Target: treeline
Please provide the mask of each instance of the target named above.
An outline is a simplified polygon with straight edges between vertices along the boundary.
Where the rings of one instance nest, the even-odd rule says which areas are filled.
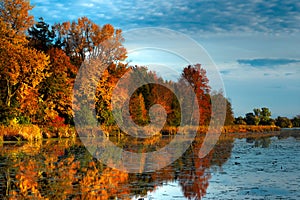
[[[269,108],[264,107],[262,108],[257,108],[253,109],[253,112],[246,113],[244,117],[240,116],[236,118],[235,119],[234,123],[240,125],[275,125],[284,128],[300,127],[300,115],[293,117],[295,118],[290,119],[286,117],[283,117],[279,116],[275,119],[271,118],[271,112]]]
[[[180,78],[177,82],[167,81],[157,76],[154,72],[148,71],[146,67],[132,66],[126,63],[127,53],[123,45],[124,40],[120,29],[115,29],[111,24],[98,25],[86,17],[82,17],[74,21],[67,21],[50,26],[41,17],[37,23],[28,12],[33,8],[27,0],[4,0],[0,5],[0,123],[4,125],[25,124],[34,124],[40,127],[48,127],[47,131],[56,131],[62,127],[74,125],[72,105],[73,89],[75,78],[83,62],[87,60],[97,60],[98,64],[105,64],[106,68],[98,81],[94,99],[98,124],[111,126],[115,124],[111,109],[111,102],[112,92],[118,81],[124,74],[130,71],[139,71],[141,77],[145,76],[155,84],[147,84],[137,89],[130,98],[130,113],[134,121],[141,126],[150,122],[149,110],[153,104],[160,104],[165,108],[167,115],[166,126],[179,126],[181,119],[181,112],[178,101],[175,96],[168,88],[164,87],[160,83],[167,85],[175,90],[188,85],[193,88],[197,100],[200,106],[198,111],[191,108],[183,108],[200,114],[200,120],[191,123],[195,125],[208,125],[212,115],[211,100],[212,96],[222,97],[227,105],[227,111],[225,124],[233,124],[234,120],[233,113],[230,102],[225,98],[221,92],[212,92],[205,71],[200,64],[193,65],[185,67]],[[82,105],[78,108],[83,113],[90,108]],[[89,96],[83,88],[83,95]]]

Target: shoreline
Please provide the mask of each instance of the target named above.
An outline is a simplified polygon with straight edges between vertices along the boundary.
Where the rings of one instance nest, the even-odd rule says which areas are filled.
[[[49,136],[49,134],[45,135],[44,130],[46,130],[35,125],[18,125],[16,126],[0,126],[0,142],[13,141],[34,141],[46,139],[59,138],[77,138],[78,136],[74,127],[68,126],[68,130],[66,127],[61,127]],[[290,135],[288,134],[296,135],[300,135],[300,129],[292,129],[292,131],[289,129],[281,129],[276,126],[268,126],[238,125],[231,125],[229,126],[223,126],[221,131],[221,135],[232,137],[242,138],[253,137],[262,137],[284,135]],[[204,134],[207,132],[208,126],[195,126],[191,127],[183,127],[183,133],[191,131],[197,131],[197,134]],[[178,128],[176,127],[165,127],[159,132],[154,135],[176,135]],[[118,135],[121,131],[117,131],[116,127],[110,127],[105,132],[109,133],[109,137],[113,137]],[[94,137],[91,133],[90,137]],[[90,131],[93,132],[92,128]],[[89,137],[89,135],[86,136]]]

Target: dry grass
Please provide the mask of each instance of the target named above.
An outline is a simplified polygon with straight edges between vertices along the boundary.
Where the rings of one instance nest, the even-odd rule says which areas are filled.
[[[222,134],[235,133],[258,133],[269,132],[280,131],[280,128],[276,126],[264,126],[240,125],[233,125],[229,126],[225,126],[220,129],[216,130],[214,130],[210,129],[210,131],[220,132],[220,130]],[[188,133],[192,131],[195,132],[195,131],[200,134],[204,134],[208,132],[208,126],[186,126],[181,129],[183,133]],[[173,127],[164,127],[161,132],[164,135],[173,135],[177,133],[178,129],[179,128]]]
[[[263,132],[267,132],[280,131],[280,128],[276,126],[267,126],[257,125],[259,126],[251,125],[234,125],[230,126],[224,126],[222,132],[223,133],[244,133]]]
[[[15,125],[5,126],[0,126],[0,140],[5,141],[17,141],[22,140],[31,141],[35,141],[39,140],[43,138],[42,133],[39,127],[35,125],[23,125],[13,124]]]

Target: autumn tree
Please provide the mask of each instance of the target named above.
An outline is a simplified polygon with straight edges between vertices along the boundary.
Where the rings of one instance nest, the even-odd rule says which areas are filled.
[[[4,1],[1,5],[0,30],[0,74],[1,84],[0,88],[1,92],[0,98],[5,110],[9,113],[14,113],[13,116],[5,116],[10,118],[22,115],[32,117],[36,113],[38,105],[38,85],[47,75],[44,70],[48,67],[48,57],[44,54],[27,46],[28,41],[26,40],[25,29],[31,26],[31,16],[28,15],[28,11],[32,8],[27,1],[19,1]]]
[[[102,27],[96,24],[86,17],[82,17],[75,21],[69,21],[61,23],[55,24],[55,30],[57,34],[56,44],[61,44],[66,53],[71,59],[78,68],[88,55],[88,57],[102,57],[102,60],[113,60],[115,61],[120,60],[124,60],[126,57],[126,50],[122,46],[123,39],[122,36],[122,31],[118,29],[116,30],[111,24],[107,24]],[[110,57],[110,59],[107,58]]]
[[[133,120],[137,124],[142,126],[147,124],[148,122],[147,111],[145,107],[145,103],[144,98],[142,93],[134,93],[131,98],[130,101],[130,113]]]
[[[0,4],[0,17],[1,21],[3,21],[6,26],[6,28],[14,30],[15,33],[19,35],[24,35],[28,29],[28,28],[32,26],[34,22],[34,19],[32,15],[29,15],[29,11],[32,10],[33,6],[31,6],[29,1],[25,0],[3,0]]]
[[[211,115],[210,91],[210,87],[208,84],[209,81],[206,75],[206,73],[205,69],[201,68],[201,64],[197,64],[192,66],[190,65],[184,68],[181,77],[179,81],[179,87],[184,87],[184,84],[189,84],[193,89],[196,96],[198,102],[197,102],[199,106],[200,120],[198,123],[200,125],[205,125],[209,124],[210,119]],[[192,108],[190,108],[191,113],[196,111]]]
[[[47,53],[50,58],[50,66],[46,72],[50,75],[41,82],[39,87],[40,105],[40,114],[39,119],[43,121],[41,123],[49,122],[49,120],[53,120],[55,117],[59,116],[64,118],[66,122],[70,123],[72,120],[72,95],[74,83],[74,78],[77,72],[77,68],[71,64],[70,59],[61,49],[55,48],[51,48]]]

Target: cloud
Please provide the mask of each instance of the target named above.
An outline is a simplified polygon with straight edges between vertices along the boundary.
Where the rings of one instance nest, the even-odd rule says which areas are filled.
[[[253,67],[270,67],[282,65],[286,65],[296,63],[300,63],[300,60],[293,59],[279,58],[258,58],[254,59],[240,59],[236,61],[240,64],[244,64],[249,65]]]
[[[293,73],[289,72],[284,74],[286,76],[291,76],[295,74]]]
[[[67,1],[57,0],[47,0],[45,1],[37,0],[30,1],[37,6],[31,13],[41,15],[39,8],[46,6],[48,7],[49,12],[42,12],[44,18],[51,23],[58,22],[51,19],[52,13],[55,9],[62,13],[59,20],[66,21],[68,15],[76,15],[76,17],[87,16],[97,23],[101,24],[106,23],[111,23],[115,26],[124,29],[128,29],[140,27],[159,26],[179,30],[184,30],[198,32],[208,32],[212,33],[219,32],[253,32],[276,33],[282,33],[286,32],[293,33],[299,33],[300,27],[299,18],[300,20],[300,4],[295,0],[290,0],[282,1],[278,0],[260,1],[244,0],[246,1],[234,1],[216,0],[206,1],[184,0],[175,0],[163,1],[158,0],[148,1],[143,0],[135,1],[127,1],[117,0],[113,1],[103,0],[78,0],[71,3]],[[100,13],[111,17],[105,23],[102,18],[96,17]],[[66,12],[64,8],[69,8],[69,13]],[[55,4],[63,4],[64,6],[55,6]]]
[[[223,75],[227,75],[231,73],[233,71],[229,70],[222,70],[219,72]]]

